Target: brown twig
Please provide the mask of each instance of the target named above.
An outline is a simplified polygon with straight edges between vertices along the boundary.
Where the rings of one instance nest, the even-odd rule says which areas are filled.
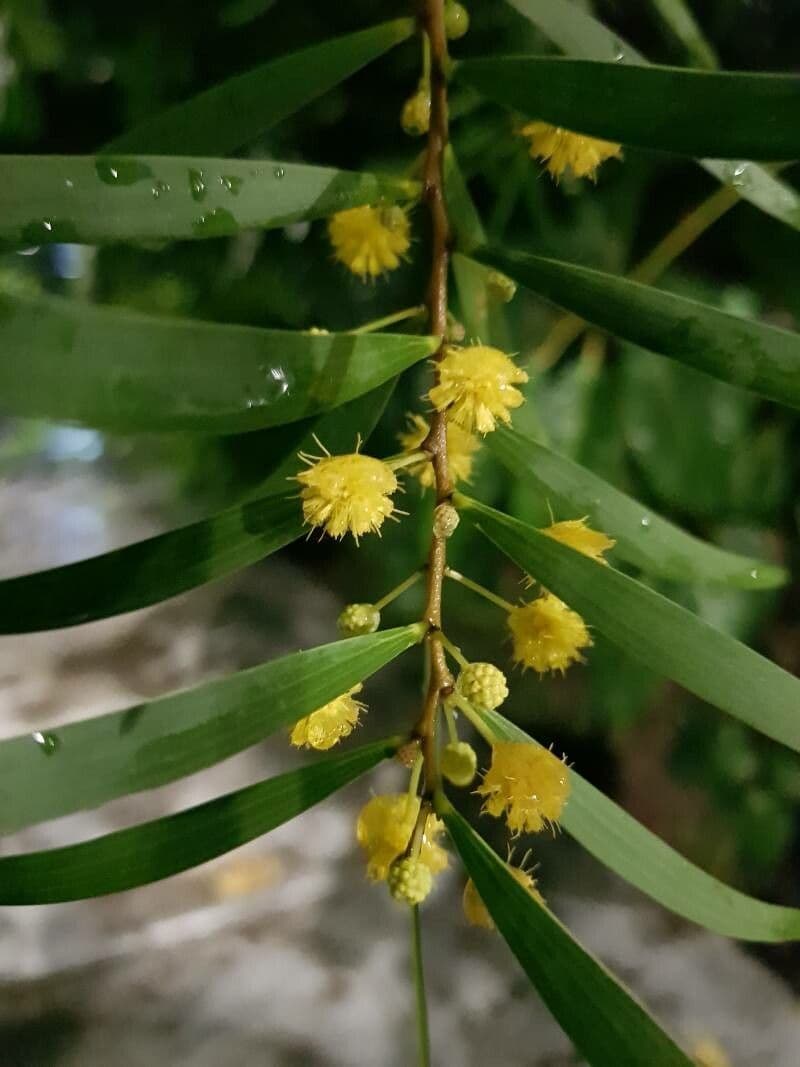
[[[423,176],[423,197],[429,208],[432,230],[432,262],[427,301],[430,331],[442,340],[433,361],[438,362],[443,358],[447,323],[448,277],[450,250],[450,231],[444,191],[444,154],[448,137],[447,93],[447,48],[444,21],[444,0],[422,0],[421,23],[430,43],[431,113]],[[437,784],[436,730],[440,701],[451,691],[453,683],[439,636],[442,623],[441,611],[442,591],[446,558],[446,540],[433,530],[427,572],[427,590],[424,619],[429,627],[427,638],[430,660],[430,679],[416,733],[421,738],[425,760],[425,792],[430,796]],[[445,415],[435,412],[431,419],[430,431],[422,447],[430,455],[434,473],[437,505],[449,502],[453,491],[448,465]]]

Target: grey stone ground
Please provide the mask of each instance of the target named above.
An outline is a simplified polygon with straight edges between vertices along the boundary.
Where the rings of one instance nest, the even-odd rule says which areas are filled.
[[[184,1067],[404,1067],[414,1061],[406,915],[380,890],[366,884],[352,834],[353,816],[372,788],[392,788],[397,774],[391,767],[237,853],[165,883],[94,902],[28,909],[0,909],[0,1067],[135,1067],[172,1063]],[[52,634],[0,639],[0,736],[10,736],[117,708],[331,637],[337,604],[285,562],[273,561],[258,570],[132,616]],[[547,888],[553,908],[661,1017],[687,1045],[713,1034],[727,1050],[733,1067],[799,1067],[800,1014],[790,990],[737,946],[677,922],[606,875],[560,840],[559,885]],[[466,928],[459,911],[460,874],[445,875],[435,901],[425,910],[426,956],[436,1065],[458,1066],[568,1067],[578,1062],[497,937]],[[148,501],[86,475],[53,483],[46,479],[0,490],[3,515],[15,514],[0,543],[2,574],[11,574],[90,553],[152,532]],[[76,840],[182,808],[285,767],[290,759],[282,739],[274,741],[182,783],[26,831],[0,842],[1,854]],[[278,609],[270,625],[253,625],[252,606],[268,589]]]

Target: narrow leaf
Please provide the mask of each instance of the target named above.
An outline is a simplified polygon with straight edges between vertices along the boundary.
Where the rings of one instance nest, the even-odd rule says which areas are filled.
[[[709,72],[666,66],[641,66],[536,56],[512,56],[463,60],[456,67],[459,78],[496,102],[529,115],[582,133],[633,146],[686,155],[733,159],[791,160],[800,156],[800,129],[795,118],[800,101],[800,77],[795,75]]]
[[[50,630],[113,616],[154,604],[241,569],[273,553],[301,535],[303,524],[299,500],[283,496],[265,496],[226,510],[212,517],[85,560],[0,581],[0,634],[21,633]]]
[[[537,26],[563,51],[569,55],[582,59],[646,65],[647,61],[636,49],[570,0],[509,0],[513,7]],[[719,160],[704,159],[697,162],[723,184],[733,183],[742,198],[793,228],[800,229],[800,194],[791,186],[777,178],[765,168],[743,160],[730,163]]]
[[[678,682],[693,693],[782,744],[800,753],[800,681],[773,663],[660,594],[608,566],[603,566],[519,521],[458,494],[458,502],[465,510],[465,516],[516,564],[557,595],[624,652],[653,671]]]
[[[578,774],[574,769],[570,769],[571,794],[559,824],[592,855],[628,882],[671,911],[718,934],[749,941],[778,942],[800,939],[800,910],[766,903],[738,891],[713,877],[683,857]],[[479,712],[480,716],[498,739],[539,744],[521,729],[496,712]]]
[[[0,743],[0,833],[7,833],[30,824],[102,804],[114,798],[163,785],[214,764],[257,743],[344,693],[402,653],[422,637],[418,624],[342,641],[287,656],[212,682],[116,712]]]
[[[157,881],[201,864],[253,840],[315,805],[388,757],[396,748],[396,740],[384,740],[267,780],[169,816],[66,847],[0,858],[0,905],[25,905],[70,901],[114,893]]]
[[[108,157],[64,156],[0,156],[0,242],[6,246],[37,245],[63,241],[95,244],[127,240],[207,238],[235,234],[242,229],[279,227],[300,220],[317,219],[354,206],[416,197],[420,187],[414,182],[360,173],[277,162],[169,156]]]
[[[449,833],[480,896],[500,932],[550,1011],[578,1050],[592,1067],[641,1067],[646,1064],[661,1067],[691,1067],[691,1062],[646,1010],[599,961],[587,952],[548,908],[537,903],[511,874],[507,866],[449,805],[443,816]]]
[[[138,153],[226,155],[251,141],[306,104],[410,36],[414,29],[413,19],[403,18],[327,41],[273,60],[224,82],[147,120],[116,138],[106,146],[105,152],[116,154]]]
[[[619,337],[693,367],[720,379],[794,407],[800,407],[800,334],[735,316],[694,300],[576,264],[515,252],[487,249],[477,253],[479,259],[505,271],[523,285]]]
[[[680,582],[704,582],[751,590],[773,588],[786,583],[788,576],[784,568],[722,550],[687,533],[606,482],[591,471],[535,441],[507,428],[501,428],[487,438],[490,449],[515,477],[533,486],[553,508],[558,519],[588,517],[592,526],[617,539],[611,560],[619,558],[653,575]]]
[[[659,14],[665,25],[684,47],[694,66],[714,70],[719,66],[715,52],[705,37],[689,6],[682,0],[650,0],[652,6]]]
[[[222,434],[284,424],[326,411],[371,390],[435,351],[437,339],[396,334],[314,334],[156,317],[79,303],[55,297],[16,298],[0,301],[0,404],[6,413],[79,422],[120,432],[172,431],[177,430]]]

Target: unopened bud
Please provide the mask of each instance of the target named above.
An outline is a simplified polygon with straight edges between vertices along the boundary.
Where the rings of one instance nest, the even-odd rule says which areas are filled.
[[[459,787],[466,787],[473,781],[477,768],[477,755],[471,745],[462,741],[448,743],[442,751],[441,762],[441,770],[444,777],[453,784]]]
[[[402,766],[408,769],[413,769],[421,750],[421,743],[418,738],[414,738],[403,745],[396,751],[395,757]]]
[[[422,136],[428,132],[430,122],[431,102],[430,93],[420,90],[406,100],[401,113],[401,124],[403,131],[411,136]]]
[[[448,0],[445,7],[445,11],[444,15],[446,36],[451,40],[456,40],[461,38],[468,32],[470,19],[467,9],[460,3]]]
[[[487,290],[490,297],[500,302],[509,303],[515,296],[517,289],[517,284],[510,278],[506,275],[498,271],[491,271],[488,275],[486,281]]]
[[[342,636],[347,637],[362,635],[373,633],[379,628],[381,616],[380,612],[373,604],[365,603],[354,603],[346,606],[338,617],[337,627]]]
[[[429,894],[433,886],[433,876],[430,868],[417,857],[407,857],[393,861],[389,869],[387,879],[387,884],[392,897],[399,901],[413,906],[422,903]]]
[[[462,669],[457,680],[456,691],[477,708],[487,710],[494,710],[502,704],[508,695],[506,676],[495,665],[485,662],[472,662]]]
[[[447,539],[452,536],[458,526],[460,521],[460,517],[457,510],[451,504],[443,503],[437,506],[434,512],[433,523],[433,532],[436,537],[442,539]]]

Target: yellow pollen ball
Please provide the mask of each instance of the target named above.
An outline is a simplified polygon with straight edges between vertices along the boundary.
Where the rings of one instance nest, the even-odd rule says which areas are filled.
[[[600,563],[607,564],[603,554],[615,547],[616,541],[600,531],[594,530],[586,524],[586,518],[556,522],[541,530],[540,532],[581,553]]]
[[[489,930],[495,930],[495,925],[474,883],[470,877],[465,886],[462,900],[464,914],[469,924]],[[538,890],[536,880],[528,871],[508,865],[509,872],[537,903],[544,905],[544,899]]]
[[[469,432],[476,430],[482,434],[494,431],[498,421],[508,425],[511,420],[510,411],[524,403],[524,395],[514,386],[528,381],[528,374],[516,366],[510,357],[498,349],[482,344],[466,347],[448,346],[438,367],[439,381],[429,392],[428,398],[437,411],[447,410],[449,419]]]
[[[376,458],[354,453],[341,456],[328,456],[315,460],[302,457],[312,465],[295,477],[301,485],[301,497],[305,522],[314,527],[322,527],[331,537],[340,538],[350,531],[356,540],[365,533],[378,531],[386,518],[393,514],[394,506],[390,496],[398,489],[397,478],[389,466]]]
[[[362,206],[335,213],[328,222],[328,231],[336,259],[364,281],[368,277],[374,279],[386,271],[395,270],[410,246],[410,229],[408,217],[404,209],[398,206],[386,207]]]
[[[540,121],[534,121],[522,127],[519,133],[530,141],[529,152],[532,158],[537,158],[545,164],[549,173],[556,180],[569,168],[576,178],[588,177],[595,181],[597,169],[608,158],[621,158],[621,145],[590,137]]]
[[[497,742],[492,748],[492,763],[476,793],[484,798],[482,811],[496,817],[504,814],[511,834],[535,833],[557,822],[569,795],[570,784],[566,765],[546,749],[527,742]]]
[[[454,482],[468,482],[471,475],[474,454],[480,446],[479,442],[472,434],[455,423],[449,422],[446,429],[449,474]],[[426,419],[418,414],[408,414],[408,430],[398,434],[398,440],[405,453],[412,453],[418,450],[428,435],[430,427]],[[432,462],[424,459],[408,467],[409,473],[416,477],[424,488],[431,488],[436,484]]]
[[[362,690],[362,685],[358,684],[347,692],[298,721],[293,728],[290,735],[290,743],[297,747],[306,747],[318,750],[327,750],[349,735],[358,724],[360,714],[367,706],[352,696]]]
[[[507,623],[512,637],[514,662],[525,669],[532,668],[542,675],[550,671],[563,673],[573,662],[584,662],[580,651],[593,645],[592,639],[582,617],[548,591],[532,601],[513,608],[507,616]]]
[[[386,880],[390,865],[407,850],[415,826],[420,807],[420,798],[406,794],[377,795],[368,801],[359,814],[356,827],[357,840],[366,853],[368,877],[374,881]],[[428,815],[419,856],[419,860],[435,875],[448,866],[448,854],[437,842],[444,829],[442,822],[435,815]]]

